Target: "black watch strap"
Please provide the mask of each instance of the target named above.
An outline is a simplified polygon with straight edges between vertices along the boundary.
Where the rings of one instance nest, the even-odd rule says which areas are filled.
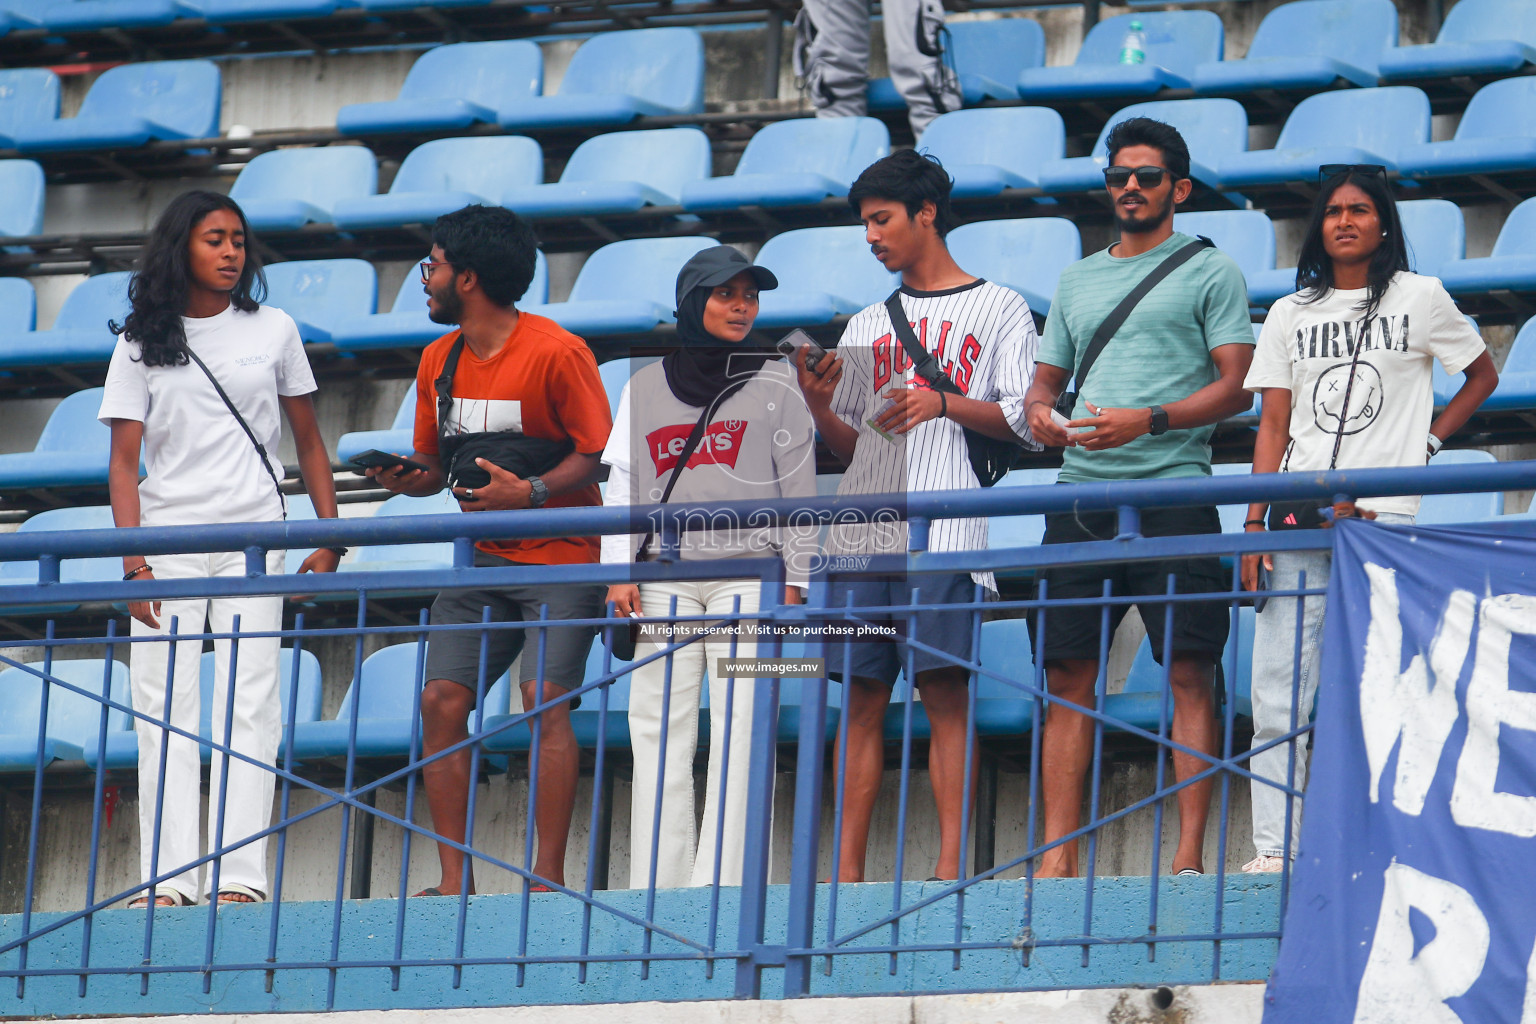
[[[1162,435],[1168,431],[1169,427],[1168,414],[1161,405],[1152,405],[1150,409],[1151,415],[1151,423],[1150,434],[1154,436]]]

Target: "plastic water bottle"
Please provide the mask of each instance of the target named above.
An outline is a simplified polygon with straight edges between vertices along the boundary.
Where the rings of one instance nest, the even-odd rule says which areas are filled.
[[[1145,63],[1146,55],[1146,40],[1141,21],[1131,21],[1129,30],[1124,38],[1118,62],[1123,65],[1139,65]]]

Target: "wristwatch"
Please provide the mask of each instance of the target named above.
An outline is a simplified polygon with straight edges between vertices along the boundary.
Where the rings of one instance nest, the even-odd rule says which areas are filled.
[[[1169,427],[1168,413],[1159,405],[1150,406],[1151,417],[1151,425],[1149,433],[1154,436],[1162,435],[1168,431]]]
[[[530,485],[531,489],[529,501],[531,508],[538,508],[544,506],[549,497],[548,489],[542,480],[536,476],[527,477],[527,481]]]

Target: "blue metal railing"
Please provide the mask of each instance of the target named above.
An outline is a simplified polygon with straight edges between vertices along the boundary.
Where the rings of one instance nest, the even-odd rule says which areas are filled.
[[[889,975],[932,954],[958,972],[984,954],[1053,959],[1073,950],[1080,966],[1115,949],[1175,950],[1167,980],[1221,979],[1228,950],[1276,940],[1289,881],[1281,872],[1277,906],[1265,921],[1232,920],[1225,899],[1232,805],[1243,785],[1273,785],[1293,801],[1296,748],[1312,727],[1294,716],[1286,736],[1293,770],[1284,784],[1251,773],[1236,706],[1242,630],[1235,564],[1226,601],[1236,642],[1227,649],[1217,751],[1202,751],[1174,739],[1166,672],[1154,721],[1116,716],[1109,688],[1110,631],[1103,629],[1093,707],[1069,706],[1093,722],[1089,820],[1076,831],[1044,841],[1035,819],[1040,797],[1041,723],[1065,701],[1050,692],[1039,652],[1026,668],[1001,668],[980,657],[986,617],[1032,617],[1041,632],[1052,609],[1087,605],[1108,612],[1133,596],[1062,599],[1005,586],[1004,599],[955,606],[970,613],[972,654],[955,658],[924,638],[924,605],[904,604],[806,608],[782,605],[783,567],[777,560],[679,561],[678,535],[721,514],[800,527],[894,513],[909,522],[909,554],[872,556],[865,572],[913,575],[981,571],[1016,574],[1055,565],[1328,548],[1328,531],[1142,538],[1139,513],[1148,508],[1287,499],[1525,489],[1536,483],[1536,463],[1504,463],[1423,469],[1154,481],[626,510],[589,509],[0,536],[0,560],[38,559],[39,583],[5,587],[6,606],[261,595],[318,595],[332,607],[356,601],[354,625],[309,626],[302,611],[287,630],[202,635],[238,645],[273,636],[295,648],[288,704],[296,707],[302,649],[349,646],[354,684],[344,750],[332,758],[306,758],[301,723],[288,723],[275,765],[233,749],[228,722],[217,740],[152,717],[111,696],[113,655],[163,637],[119,635],[115,621],[88,635],[61,637],[50,619],[40,637],[0,643],[0,662],[41,680],[23,908],[16,926],[0,934],[0,977],[15,977],[20,1001],[31,979],[77,978],[82,1000],[92,978],[133,977],[139,994],[151,993],[151,977],[193,977],[206,994],[217,976],[259,971],[267,992],[282,992],[285,972],[326,972],[323,1006],[356,1005],[337,992],[346,972],[387,970],[392,993],[422,984],[423,970],[449,968],[448,988],[459,989],[468,969],[509,968],[516,987],[551,965],[568,965],[576,983],[627,964],[642,982],[669,965],[703,962],[708,991],[718,961],[734,965],[729,994],[762,996],[765,971],[780,972],[785,996],[826,992],[836,964],[879,958]],[[985,863],[974,804],[993,767],[964,777],[960,878],[916,890],[898,883],[873,890],[837,883],[846,797],[843,787],[849,721],[826,677],[803,680],[798,699],[781,699],[781,681],[766,677],[726,699],[754,701],[750,762],[723,767],[748,773],[745,856],[740,889],[720,886],[721,846],[711,851],[715,881],[698,905],[656,886],[655,853],[647,889],[624,893],[605,880],[613,781],[626,749],[617,699],[625,677],[648,664],[670,666],[695,636],[663,644],[625,665],[612,656],[613,619],[561,620],[600,629],[599,669],[567,694],[545,695],[523,714],[486,709],[485,640],[498,631],[523,630],[532,656],[544,659],[549,621],[480,624],[482,655],[475,714],[465,739],[424,755],[419,718],[425,650],[438,628],[395,612],[393,624],[371,617],[382,594],[562,582],[644,582],[760,577],[760,612],[661,617],[677,625],[904,620],[910,627],[896,726],[886,734],[897,753],[894,852],[887,882],[906,877],[924,714],[914,692],[913,652],[944,657],[970,677],[964,762],[1000,751],[978,721],[983,699],[1027,705],[1026,726],[1001,739],[1027,774],[1022,845],[998,863]],[[262,765],[279,783],[278,820],[258,834],[219,844],[189,865],[161,863],[156,820],[150,881],[104,896],[100,884],[107,788],[129,777],[107,767],[108,715],[115,710],[167,735],[191,739],[216,758]],[[133,957],[93,954],[93,941],[119,926],[98,914],[190,868],[207,865],[217,880],[221,855],[266,836],[276,836],[276,873],[260,941],[219,955],[220,908],[208,908],[196,942],[179,947],[169,940],[191,929],[184,910],[140,910]],[[583,879],[570,887],[531,874],[544,715],[584,697],[597,700],[585,741],[592,775]],[[473,779],[527,765],[521,861],[502,843],[475,842],[476,785],[462,843],[416,822],[423,768],[468,751]],[[409,895],[418,838],[449,844],[482,869],[506,872],[517,890],[496,914],[514,943],[493,953],[475,943],[475,901],[459,895],[434,947]],[[1117,511],[1116,540],[966,553],[926,551],[933,519],[1069,511]],[[471,568],[474,539],[634,532],[655,527],[662,560],[634,565]],[[1219,782],[1216,860],[1207,919],[1190,919],[1191,882],[1162,877],[1163,800],[1207,780]],[[62,913],[39,917],[44,792],[90,781],[89,853],[81,899]],[[264,574],[267,549],[452,540],[454,568],[291,577]],[[416,665],[405,745],[386,757],[360,743],[366,647],[381,640],[412,642]],[[246,551],[247,575],[196,580],[58,582],[62,558],[219,550]],[[1105,928],[1095,895],[1111,883],[1097,871],[1099,837],[1141,815],[1152,818],[1147,871],[1136,883],[1146,914],[1134,928]],[[295,902],[282,886],[297,853],[291,831],[328,815],[338,818],[335,881],[323,903]],[[373,875],[371,836],[379,824],[399,835],[394,910],[371,925],[388,936],[387,948],[361,954],[348,922]],[[1039,914],[1034,863],[1042,852],[1086,838],[1086,875],[1065,898],[1082,911],[1076,927],[1046,926]],[[100,704],[91,767],[44,757],[50,701],[65,694]],[[787,886],[769,886],[776,765],[782,747],[795,766]],[[1110,743],[1153,761],[1151,793],[1103,809],[1105,752]],[[76,685],[55,674],[59,656],[104,648],[107,660],[101,688]],[[579,904],[579,923],[563,945],[542,940],[537,928],[550,899]],[[1007,889],[1007,933],[971,934],[998,914],[988,884],[1018,872],[1022,889]],[[849,663],[851,643],[821,638],[809,648],[835,674]],[[1167,758],[1193,758],[1199,769],[1169,784]],[[914,923],[938,912],[954,915],[941,931],[915,929]],[[1213,597],[1174,593],[1160,603],[1170,624],[1176,603]],[[11,649],[41,646],[41,665],[22,665]],[[761,658],[781,653],[781,639],[768,635],[756,645]],[[1177,951],[1197,947],[1211,951],[1195,970]],[[79,946],[64,964],[52,946],[67,936]],[[210,793],[219,831],[227,792]],[[1319,596],[1303,582],[1275,596]],[[51,995],[50,1012],[86,1012]],[[832,840],[822,839],[822,815],[830,799]],[[983,683],[1003,688],[1004,698],[981,697]],[[401,811],[380,804],[402,789]],[[897,979],[897,990],[924,990],[919,982]],[[197,685],[168,672],[167,687]],[[654,804],[659,824],[664,762]],[[1055,973],[1032,984],[1063,985]],[[799,711],[781,726],[780,707]],[[33,948],[52,949],[39,966]],[[1169,898],[1181,908],[1170,926]]]

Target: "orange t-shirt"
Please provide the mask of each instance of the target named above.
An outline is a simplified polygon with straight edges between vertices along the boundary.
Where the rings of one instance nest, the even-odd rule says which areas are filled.
[[[584,341],[545,317],[523,312],[505,346],[492,358],[480,361],[467,346],[463,347],[451,387],[455,406],[447,427],[472,432],[514,430],[530,436],[554,441],[571,440],[577,453],[592,454],[603,451],[612,425],[609,403],[594,357]],[[478,549],[519,562],[539,564],[568,564],[600,561],[597,537],[560,537],[522,540],[481,540]],[[414,447],[421,453],[439,454],[435,382],[459,333],[455,331],[426,346],[418,371]],[[598,506],[602,500],[596,483],[550,496],[546,508]]]

